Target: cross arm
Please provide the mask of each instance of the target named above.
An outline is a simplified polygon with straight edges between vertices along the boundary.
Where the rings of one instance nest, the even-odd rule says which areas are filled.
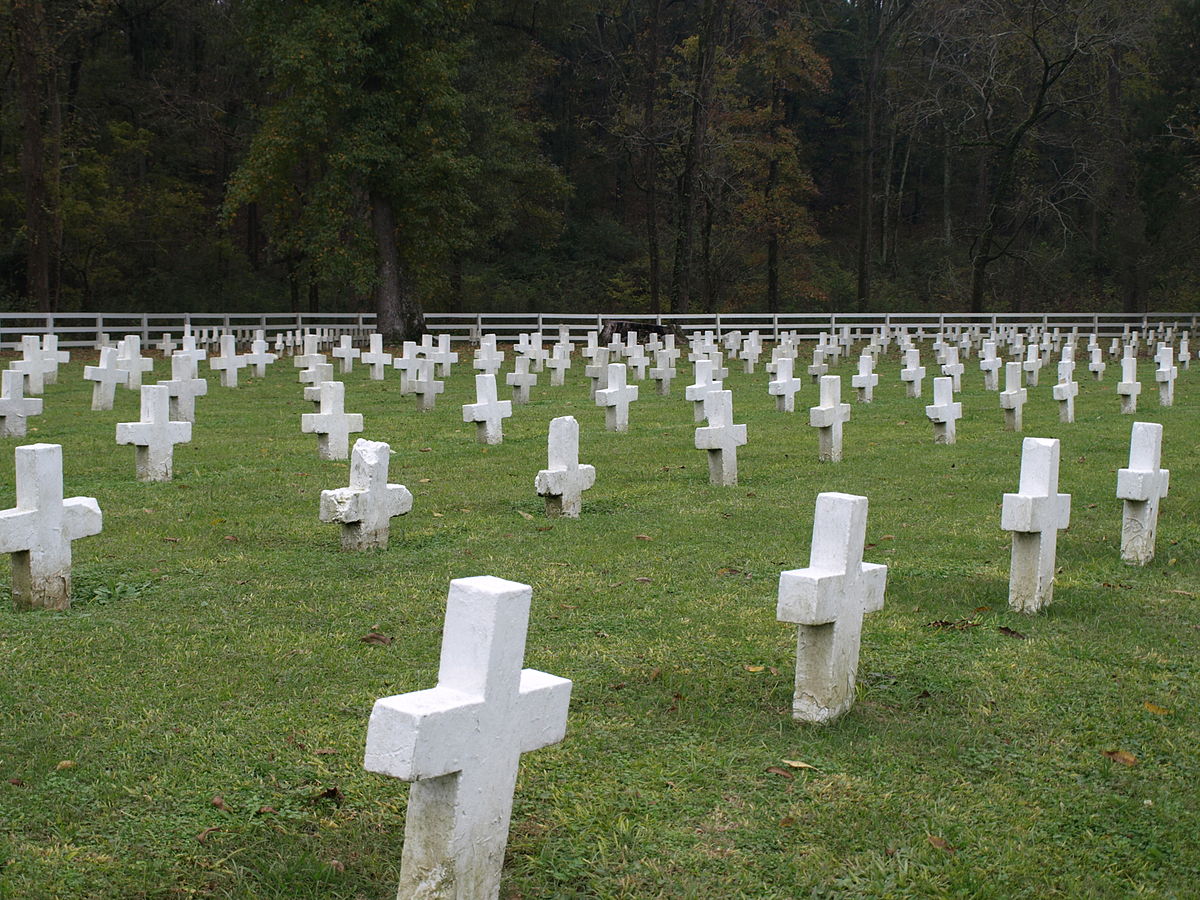
[[[568,710],[572,685],[570,680],[533,669],[523,669],[521,674],[515,719],[521,730],[521,753],[528,752],[562,741],[565,736]]]
[[[63,534],[66,539],[72,540],[95,535],[101,532],[103,521],[102,513],[95,498],[81,496],[64,499],[63,504]]]
[[[460,770],[472,738],[476,738],[477,725],[485,704],[481,697],[450,688],[439,687],[376,700],[369,720],[364,765],[367,770],[410,781],[443,776]]]
[[[345,524],[357,522],[362,519],[362,501],[366,492],[360,489],[347,487],[330,490],[323,490],[320,495],[319,520],[325,523],[336,523]]]
[[[811,567],[781,572],[780,576],[777,607],[777,620],[812,626],[827,624],[836,620],[845,577],[842,573]]]
[[[27,536],[33,527],[34,529],[38,510],[14,509],[0,511],[0,553],[10,553],[29,550]]]

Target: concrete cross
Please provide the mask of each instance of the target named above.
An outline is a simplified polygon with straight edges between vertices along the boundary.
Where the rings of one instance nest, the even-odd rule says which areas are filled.
[[[655,366],[649,370],[649,377],[656,382],[656,389],[659,396],[669,396],[672,380],[676,377],[677,371],[673,364],[673,360],[667,349],[657,349],[655,353]]]
[[[36,335],[24,335],[21,340],[22,358],[11,363],[11,370],[21,373],[28,381],[27,393],[31,395],[41,395],[44,391],[44,385],[47,381],[47,374],[51,366],[43,355],[40,336]]]
[[[479,349],[475,351],[473,367],[484,374],[496,375],[506,359],[504,352],[497,349],[495,335],[490,334],[483,337]]]
[[[125,369],[130,373],[125,386],[132,390],[140,390],[142,383],[142,377],[144,372],[153,372],[153,359],[142,357],[141,350],[140,335],[127,335],[122,341],[118,350],[118,368]]]
[[[38,443],[15,448],[16,507],[0,512],[0,553],[12,553],[12,597],[17,609],[44,609],[65,610],[70,606],[71,541],[100,533],[102,525],[102,514],[95,499],[87,497],[63,499],[62,445]]]
[[[488,576],[452,580],[447,604],[437,688],[383,698],[376,702],[368,726],[364,764],[367,770],[413,782],[409,792],[398,897],[481,899],[498,897],[520,755],[563,740],[572,682],[537,670],[522,668],[532,591],[529,586]]]
[[[1173,405],[1174,386],[1178,373],[1178,369],[1173,363],[1174,354],[1170,345],[1162,344],[1156,352],[1156,363],[1155,378],[1158,383],[1159,389],[1160,406],[1168,407]]]
[[[551,370],[550,386],[563,386],[565,379],[565,371],[570,368],[570,351],[566,349],[563,344],[558,343],[553,346],[552,356],[547,360],[546,366]]]
[[[475,376],[477,398],[475,403],[463,405],[463,422],[475,422],[477,426],[477,438],[482,443],[494,446],[503,442],[503,419],[512,416],[512,403],[508,400],[502,401],[498,400],[495,376],[490,374],[480,374]]]
[[[594,485],[596,474],[593,466],[579,464],[579,424],[571,415],[551,419],[548,435],[548,469],[539,471],[535,479],[535,488],[538,494],[545,497],[545,509],[548,517],[565,517],[578,518],[580,513],[582,492]]]
[[[167,332],[161,334],[161,338],[156,348],[158,349],[164,358],[169,358],[176,348],[176,344],[173,340],[171,333]]]
[[[825,351],[819,346],[812,351],[812,364],[807,367],[807,372],[811,377],[813,382],[817,383],[821,377],[828,373],[829,367],[825,360],[826,356]]]
[[[207,353],[204,349],[197,346],[196,338],[190,334],[185,334],[181,339],[181,348],[179,352],[187,355],[195,361],[196,367],[195,371],[198,373],[199,363],[204,361],[207,357]]]
[[[839,462],[842,458],[842,425],[850,419],[850,404],[841,402],[841,377],[828,375],[821,378],[819,404],[810,408],[810,426],[818,428],[819,440],[819,460],[825,462]]]
[[[537,373],[544,371],[544,363],[548,355],[543,344],[543,335],[539,332],[522,335],[525,344],[518,344],[516,349],[520,355],[528,357],[530,364],[530,371]]]
[[[713,363],[711,359],[701,358],[694,361],[694,383],[685,387],[685,399],[694,403],[694,422],[703,421],[706,415],[706,409],[705,404],[707,396],[711,393],[722,390],[723,382],[713,379]]]
[[[209,363],[210,370],[219,372],[221,385],[225,387],[234,388],[238,387],[238,371],[248,365],[245,358],[236,353],[236,338],[231,334],[223,334],[220,339],[221,356],[210,358]]]
[[[369,351],[361,353],[361,362],[365,365],[370,367],[370,379],[378,381],[384,380],[384,368],[392,363],[392,355],[383,351],[383,336],[378,333],[372,333],[369,337]]]
[[[1035,343],[1030,343],[1026,349],[1026,356],[1022,366],[1026,379],[1026,387],[1035,387],[1038,385],[1039,373],[1043,364],[1039,352],[1039,346]]]
[[[1132,356],[1126,356],[1121,359],[1122,375],[1122,380],[1117,384],[1116,389],[1121,398],[1121,414],[1132,414],[1136,412],[1138,396],[1141,391],[1141,385],[1137,378],[1137,359]]]
[[[1023,428],[1023,407],[1027,400],[1028,393],[1027,388],[1021,386],[1022,370],[1022,363],[1018,361],[1005,362],[1005,390],[999,393],[1000,405],[1005,414],[1005,430],[1020,432]]]
[[[41,353],[44,360],[43,373],[44,384],[57,384],[58,368],[60,364],[67,364],[70,360],[70,351],[59,350],[59,340],[57,334],[46,334],[43,339]]]
[[[1169,487],[1169,470],[1161,468],[1161,452],[1163,425],[1156,423],[1134,422],[1131,437],[1129,466],[1118,471],[1116,496],[1123,501],[1121,556],[1125,562],[1137,565],[1145,565],[1154,559],[1157,518],[1161,498],[1167,496]]]
[[[585,366],[584,371],[585,375],[590,381],[590,399],[594,400],[598,391],[607,388],[609,352],[607,348],[596,346],[593,350],[590,365]]]
[[[1088,368],[1092,373],[1095,381],[1101,381],[1106,369],[1106,364],[1103,359],[1103,351],[1098,345],[1089,349],[1090,360]]]
[[[910,398],[921,398],[923,380],[926,374],[926,368],[920,365],[920,349],[907,349],[905,353],[905,365],[900,372],[900,378],[906,385],[906,396]]]
[[[306,370],[312,369],[319,364],[326,362],[326,357],[318,351],[318,339],[316,335],[305,335],[303,339],[303,353],[293,355],[293,366],[301,370],[299,377],[299,383],[308,383],[311,379],[311,375],[307,380],[304,374]]]
[[[99,366],[84,366],[84,379],[95,382],[93,390],[91,409],[95,411],[111,410],[113,407],[115,388],[118,384],[125,385],[129,377],[129,371],[118,367],[118,351],[111,347],[105,347],[100,350]]]
[[[321,362],[309,369],[303,370],[301,377],[308,385],[302,389],[304,399],[314,403],[319,412],[321,397],[320,385],[324,382],[334,380],[334,367],[332,363]]]
[[[801,380],[794,377],[794,359],[783,355],[775,361],[775,378],[768,383],[768,394],[776,397],[776,406],[778,412],[794,412],[795,396],[802,386]]]
[[[954,401],[953,377],[949,376],[933,378],[933,404],[925,407],[926,414],[933,424],[934,430],[934,443],[947,445],[956,444],[956,421],[962,417],[962,403]]]
[[[391,518],[405,514],[411,510],[414,498],[405,486],[388,483],[390,448],[387,443],[364,440],[359,438],[352,450],[349,487],[321,491],[319,517],[321,522],[342,524],[341,541],[343,550],[356,551],[387,548]]]
[[[639,381],[644,380],[646,376],[646,371],[650,363],[650,359],[646,354],[645,349],[638,343],[635,335],[629,349],[628,358],[628,365],[632,373],[634,380]]]
[[[627,366],[623,363],[611,363],[608,367],[607,387],[596,392],[596,405],[605,407],[606,430],[623,433],[628,431],[629,404],[639,398],[639,386],[627,384]]]
[[[708,358],[713,362],[712,376],[714,380],[723,381],[728,377],[729,373],[728,369],[724,364],[724,358],[722,353],[719,349],[715,348],[710,351]]]
[[[869,353],[862,353],[858,360],[858,372],[851,377],[851,384],[858,392],[857,396],[860,403],[873,403],[873,389],[878,384],[879,376],[873,371],[874,363],[874,357]]]
[[[1074,408],[1074,401],[1079,392],[1079,384],[1071,379],[1075,365],[1073,361],[1065,361],[1059,364],[1059,381],[1052,387],[1052,397],[1059,402],[1059,420],[1063,423],[1073,423],[1075,419]]]
[[[512,401],[517,404],[524,404],[529,402],[530,392],[531,387],[537,384],[537,375],[530,370],[532,360],[529,356],[519,355],[514,362],[514,371],[506,375],[505,380],[506,384],[513,388]]]
[[[458,353],[451,350],[449,334],[440,334],[437,338],[437,348],[428,355],[436,363],[439,377],[449,377],[452,363],[457,363],[459,359]],[[540,337],[539,333],[538,338],[538,349],[541,350]]]
[[[24,398],[24,385],[25,377],[22,372],[11,368],[2,372],[2,390],[0,390],[0,437],[25,437],[27,432],[27,417],[42,414],[43,402],[40,398]]]
[[[354,360],[361,356],[361,350],[353,346],[353,338],[349,335],[341,335],[338,347],[331,350],[331,355],[340,361],[340,373],[347,374],[352,372]]]
[[[733,424],[732,392],[728,390],[717,390],[707,394],[704,401],[707,425],[696,429],[695,436],[695,447],[707,451],[710,483],[719,486],[735,486],[738,480],[737,447],[747,444],[747,428],[745,424]]]
[[[173,446],[178,443],[185,443],[191,440],[192,423],[187,421],[171,421],[169,417],[169,389],[163,385],[146,385],[141,388],[140,399],[140,420],[136,422],[118,423],[116,427],[116,442],[120,445],[134,444],[137,480],[151,482],[169,481],[172,477]]]
[[[1058,493],[1060,442],[1056,439],[1024,438],[1018,493],[1004,493],[1000,528],[1012,532],[1009,604],[1013,611],[1035,613],[1052,601],[1056,553],[1057,531],[1068,527],[1070,518],[1070,494]]]
[[[251,344],[250,353],[243,357],[247,366],[253,366],[255,378],[264,378],[266,373],[266,366],[274,363],[278,358],[277,354],[268,352],[268,345],[265,339],[260,337],[253,340]]]
[[[983,345],[983,353],[980,359],[979,366],[984,375],[984,385],[986,391],[998,391],[999,387],[998,373],[1003,363],[996,354],[996,341],[985,341]]]
[[[197,366],[194,356],[182,351],[171,354],[172,379],[158,383],[167,388],[170,400],[168,416],[170,420],[191,422],[195,422],[195,397],[207,395],[207,380],[198,377],[196,370]]]
[[[943,376],[951,377],[953,382],[953,389],[956,393],[961,390],[961,377],[964,371],[964,367],[959,358],[959,349],[953,345],[948,345],[945,350],[945,361],[941,366],[941,371]]]
[[[1192,358],[1189,345],[1189,336],[1186,331],[1180,339],[1177,360],[1185,370],[1190,370],[1190,362]]]
[[[809,567],[780,573],[777,608],[777,620],[798,624],[793,719],[818,724],[829,723],[848,711],[853,703],[864,615],[883,608],[887,571],[886,565],[863,563],[868,505],[867,497],[825,491],[817,496]]]
[[[418,395],[417,408],[421,411],[430,411],[434,409],[437,395],[444,392],[445,387],[444,382],[434,379],[434,361],[427,358],[420,358],[417,364],[415,377],[410,379],[410,388]]]
[[[344,383],[337,381],[325,381],[320,384],[320,412],[301,414],[301,431],[306,434],[313,433],[318,434],[318,457],[325,460],[346,459],[349,452],[349,434],[363,431],[363,418],[361,414],[347,414],[344,410]]]

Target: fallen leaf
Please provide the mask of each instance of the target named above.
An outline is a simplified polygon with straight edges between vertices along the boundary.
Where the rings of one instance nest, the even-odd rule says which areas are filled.
[[[61,771],[66,769],[75,767],[76,765],[75,761],[71,760],[62,760],[56,764],[56,770]]]
[[[655,667],[650,671],[648,678],[650,681],[654,681],[658,680],[661,676],[661,667]]]
[[[795,760],[783,759],[782,762],[790,767],[800,769],[815,769],[816,767],[803,761]]]
[[[1087,508],[1091,509],[1092,508],[1096,508],[1098,504],[1094,503],[1092,503],[1087,505]]]
[[[730,575],[741,574],[741,570],[736,568],[728,567],[723,567],[718,570],[717,575]]]
[[[278,812],[274,807],[267,805],[262,805],[256,812],[256,814],[277,814]]]
[[[1101,754],[1111,760],[1131,767],[1137,764],[1138,760],[1132,753],[1124,750],[1103,750]]]
[[[438,517],[439,518],[444,517],[444,515],[438,512],[433,512],[430,514],[434,517]]]
[[[654,540],[649,536],[644,534],[640,534],[635,536],[635,540],[648,541]]]
[[[165,537],[160,540],[167,542],[176,543],[180,542],[180,538],[169,537]]]
[[[1170,710],[1166,708],[1153,703],[1149,701],[1144,701],[1144,708],[1151,713],[1155,715],[1164,716],[1170,714]]]
[[[779,671],[777,667],[772,666],[767,668],[771,675],[779,676]]]
[[[16,777],[8,779],[8,783],[11,785],[20,787],[21,786],[25,786],[25,782],[21,779]]]
[[[761,672],[765,670],[765,666],[761,665],[744,665],[743,667],[746,671],[754,673]]]
[[[360,641],[368,644],[379,645],[390,645],[395,639],[391,637],[373,631],[360,638]]]
[[[634,579],[635,582],[640,583],[647,584],[652,583],[652,579],[648,577],[638,577]]]
[[[211,803],[215,808],[225,812],[233,812],[226,803],[221,795],[217,795],[212,798]]]
[[[939,836],[929,835],[928,840],[931,845],[937,849],[941,850],[950,854],[954,854],[957,849],[945,839]]]
[[[1006,626],[1000,626],[996,629],[1001,634],[1019,639],[1026,639],[1027,635],[1009,628]]]
[[[419,449],[419,452],[430,452],[432,449],[432,447],[424,447]]]
[[[522,510],[517,510],[518,514],[523,518],[527,520],[533,520],[534,516]]]
[[[895,535],[885,535],[880,538],[881,541],[895,540]]]
[[[333,786],[313,796],[312,800],[331,800],[340,806],[344,800],[344,796],[338,787]]]
[[[430,483],[431,479],[427,478],[422,478],[417,481],[420,483]]]
[[[567,609],[577,609],[578,607],[577,605],[564,603],[560,603],[560,608]]]
[[[790,827],[794,825],[796,821],[794,817],[783,817],[779,822],[779,827]]]
[[[540,526],[535,529],[538,532],[547,532],[553,529],[553,525],[546,525],[544,526]]]
[[[240,539],[233,535],[225,535],[223,540],[231,542],[236,542]]]
[[[991,610],[991,606],[979,606],[981,607],[976,607],[974,611],[977,613],[982,613],[987,612]]]
[[[338,860],[334,859],[327,864],[330,868],[339,873],[344,873],[345,869],[345,865]]]
[[[789,771],[777,766],[772,766],[765,769],[766,773],[778,775],[792,780],[795,776]]]
[[[220,826],[211,826],[206,828],[196,835],[197,841],[203,844],[209,835],[220,830]]]

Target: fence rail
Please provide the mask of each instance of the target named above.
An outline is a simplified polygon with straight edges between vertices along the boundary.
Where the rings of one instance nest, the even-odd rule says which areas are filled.
[[[1197,332],[1200,312],[1153,313],[1142,314],[1100,313],[975,314],[965,313],[843,313],[829,314],[787,313],[661,314],[495,313],[425,313],[427,328],[432,333],[449,335],[452,341],[476,342],[481,334],[495,333],[500,341],[513,341],[520,333],[540,331],[552,335],[565,325],[576,339],[611,320],[631,321],[678,327],[686,334],[702,331],[727,332],[757,330],[767,339],[777,339],[781,333],[791,332],[808,341],[823,333],[849,327],[856,336],[886,325],[930,332],[969,327],[994,328],[1018,326],[1095,333],[1101,338],[1120,337],[1130,330],[1172,327]],[[361,338],[374,329],[375,315],[370,313],[241,313],[219,314],[195,313],[0,313],[0,349],[15,348],[24,334],[57,334],[62,347],[95,347],[108,335],[110,339],[136,333],[146,345],[166,334],[178,339],[187,329],[242,333],[263,330],[270,341],[280,333],[321,329]]]

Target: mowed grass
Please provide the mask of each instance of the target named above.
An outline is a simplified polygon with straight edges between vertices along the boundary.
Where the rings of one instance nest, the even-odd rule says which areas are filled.
[[[958,445],[935,447],[922,400],[906,399],[895,354],[882,361],[874,404],[855,403],[849,361],[838,366],[852,410],[841,464],[820,464],[807,413],[818,392],[806,382],[793,415],[776,412],[764,372],[730,375],[736,421],[749,425],[737,488],[710,487],[682,375],[664,399],[645,381],[627,434],[607,433],[577,359],[563,388],[542,383],[507,422],[502,446],[480,446],[460,410],[475,397],[470,362],[458,364],[433,412],[419,413],[392,371],[382,384],[357,367],[347,381],[347,410],[365,415],[365,436],[392,444],[392,477],[416,496],[385,552],[341,553],[337,528],[317,521],[319,491],[347,484],[348,464],[318,460],[315,437],[299,433],[305,402],[290,358],[232,391],[210,376],[190,444],[176,447],[173,483],[138,484],[131,448],[114,445],[114,423],[137,419],[137,394],[120,389],[113,412],[92,413],[79,352],[46,395],[27,440],[0,441],[0,507],[14,505],[12,447],[37,440],[64,444],[66,495],[96,496],[104,513],[103,534],[75,543],[74,607],[66,613],[0,611],[0,897],[393,897],[397,880],[408,786],[361,770],[367,718],[376,697],[435,686],[446,591],[451,578],[488,573],[534,586],[525,664],[575,681],[566,742],[523,757],[501,895],[513,898],[888,896],[1043,897],[1191,895],[1200,883],[1200,711],[1200,371],[1181,372],[1174,408],[1160,408],[1148,360],[1138,419],[1163,423],[1172,494],[1162,504],[1156,561],[1140,570],[1120,563],[1116,470],[1126,464],[1132,417],[1120,415],[1114,366],[1095,384],[1082,366],[1076,424],[1059,425],[1048,368],[1026,407],[1024,435],[1062,439],[1061,489],[1072,494],[1071,528],[1060,535],[1055,603],[1035,618],[1007,611],[1008,535],[999,529],[1001,493],[1017,489],[1021,435],[1005,432],[996,393],[984,392],[976,360],[967,361]],[[856,707],[833,727],[805,727],[790,718],[796,628],[774,620],[778,572],[807,565],[815,496],[831,489],[870,497],[867,561],[889,564],[886,607],[865,621]],[[579,520],[546,520],[532,478],[544,466],[547,423],[565,413],[581,421],[581,459],[599,472]],[[390,645],[362,641],[372,630],[395,639]],[[1137,764],[1111,760],[1104,751],[1126,751]]]

